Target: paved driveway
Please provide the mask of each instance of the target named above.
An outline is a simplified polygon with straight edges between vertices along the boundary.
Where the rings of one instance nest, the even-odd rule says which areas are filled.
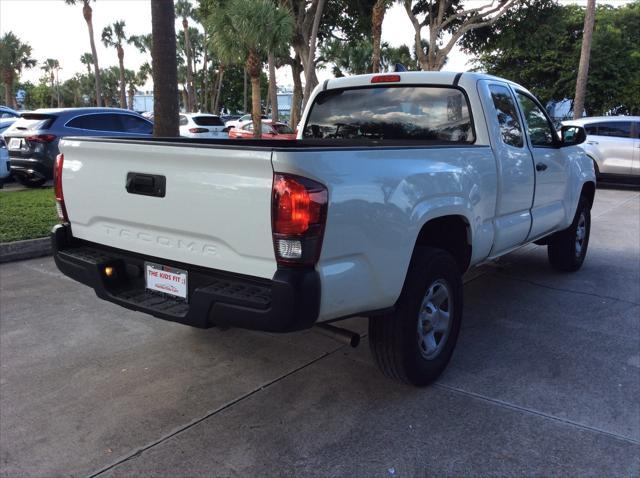
[[[354,351],[312,331],[288,335],[275,335],[238,330],[196,330],[168,323],[97,300],[92,291],[60,275],[49,257],[0,266],[0,475],[10,477],[37,476],[382,476],[640,476],[640,194],[636,191],[598,190],[593,216],[592,240],[585,265],[577,274],[565,275],[550,271],[545,248],[529,246],[467,277],[464,325],[452,364],[435,386],[418,390],[383,379],[372,363],[366,341]],[[348,325],[366,333],[366,320],[353,318]]]

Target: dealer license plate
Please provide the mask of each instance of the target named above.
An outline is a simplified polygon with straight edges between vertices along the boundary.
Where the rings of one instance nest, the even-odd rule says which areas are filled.
[[[145,265],[145,270],[146,288],[152,291],[159,292],[187,300],[188,283],[187,280],[188,271],[153,263],[146,262]]]

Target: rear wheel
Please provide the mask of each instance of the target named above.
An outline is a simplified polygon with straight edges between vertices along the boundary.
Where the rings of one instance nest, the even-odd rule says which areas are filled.
[[[43,178],[39,178],[31,176],[16,175],[17,181],[24,186],[30,188],[34,188],[41,187],[47,180]]]
[[[570,272],[578,270],[583,264],[586,254],[589,242],[591,221],[589,203],[585,197],[581,197],[578,206],[575,217],[570,227],[553,235],[548,244],[548,257],[552,267],[559,271]]]
[[[369,339],[371,351],[378,366],[386,376],[417,386],[425,386],[437,379],[447,365],[453,353],[461,325],[463,299],[461,274],[457,263],[449,253],[435,248],[419,246],[414,253],[404,287],[394,313],[384,317],[373,317],[369,319]]]

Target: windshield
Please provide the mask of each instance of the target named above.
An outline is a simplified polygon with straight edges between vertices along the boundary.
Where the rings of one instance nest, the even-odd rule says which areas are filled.
[[[472,143],[475,139],[467,101],[462,92],[454,88],[426,86],[394,87],[376,87],[341,90],[330,90],[319,94],[314,103],[303,132],[303,137],[307,139],[359,139],[382,140],[414,140],[465,143]]]

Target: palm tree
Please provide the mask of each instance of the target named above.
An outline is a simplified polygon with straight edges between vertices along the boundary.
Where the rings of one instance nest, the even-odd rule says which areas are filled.
[[[186,71],[187,77],[187,82],[188,104],[187,109],[190,111],[194,111],[195,107],[195,99],[193,79],[193,54],[189,28],[189,18],[193,18],[195,12],[192,5],[189,0],[178,0],[175,5],[176,16],[182,18],[182,22],[184,37],[185,52],[187,59]]]
[[[124,30],[125,26],[125,22],[122,19],[121,21],[117,21],[103,29],[102,34],[102,42],[107,47],[112,47],[116,49],[119,62],[120,74],[120,107],[127,109],[126,96],[125,74],[124,61],[124,53],[123,44],[128,40]]]
[[[135,47],[142,53],[151,52],[152,40],[150,33],[145,35],[133,35],[129,36],[127,42]]]
[[[85,65],[87,69],[87,74],[90,75],[91,73],[91,67],[94,63],[93,57],[91,53],[84,53],[80,58],[81,63]]]
[[[372,65],[372,72],[377,74],[380,70],[381,54],[381,41],[382,25],[386,11],[390,7],[394,0],[376,0],[372,10],[372,36],[373,42]]]
[[[141,86],[145,85],[146,82],[151,69],[150,65],[148,63],[144,63],[137,72],[130,70],[125,70],[125,76],[127,87],[129,109],[132,110],[134,109],[134,98],[137,88]]]
[[[293,20],[287,11],[277,7],[271,0],[244,0],[224,3],[207,20],[214,49],[222,60],[228,59],[243,62],[251,80],[252,96],[252,114],[254,134],[255,138],[261,138],[261,106],[260,75],[264,57],[271,51],[280,51],[288,44],[293,34]]]
[[[588,0],[585,15],[582,44],[577,78],[573,110],[573,118],[578,119],[583,116],[590,57],[592,37],[595,20],[596,0]]]
[[[53,93],[54,89],[55,73],[59,68],[59,62],[57,59],[47,58],[44,64],[41,68],[45,73],[50,83],[51,96],[50,103],[50,107],[53,108],[54,104],[54,97]]]
[[[177,63],[175,25],[175,13],[173,0],[153,0],[151,4],[152,34],[152,68],[154,88],[154,136],[178,136],[179,132],[178,126],[179,114],[177,79]]]
[[[96,103],[97,106],[102,106],[102,93],[100,71],[98,61],[97,52],[94,39],[94,33],[92,21],[92,9],[90,5],[90,0],[64,0],[67,5],[76,5],[77,1],[82,1],[83,7],[83,16],[87,24],[89,35],[91,50],[93,60],[95,81]]]
[[[36,65],[36,60],[31,58],[31,45],[22,43],[16,35],[9,31],[0,38],[0,71],[5,93],[5,104],[8,106],[16,107],[15,97],[13,93],[14,84],[16,79],[20,74],[23,68],[31,68]]]

